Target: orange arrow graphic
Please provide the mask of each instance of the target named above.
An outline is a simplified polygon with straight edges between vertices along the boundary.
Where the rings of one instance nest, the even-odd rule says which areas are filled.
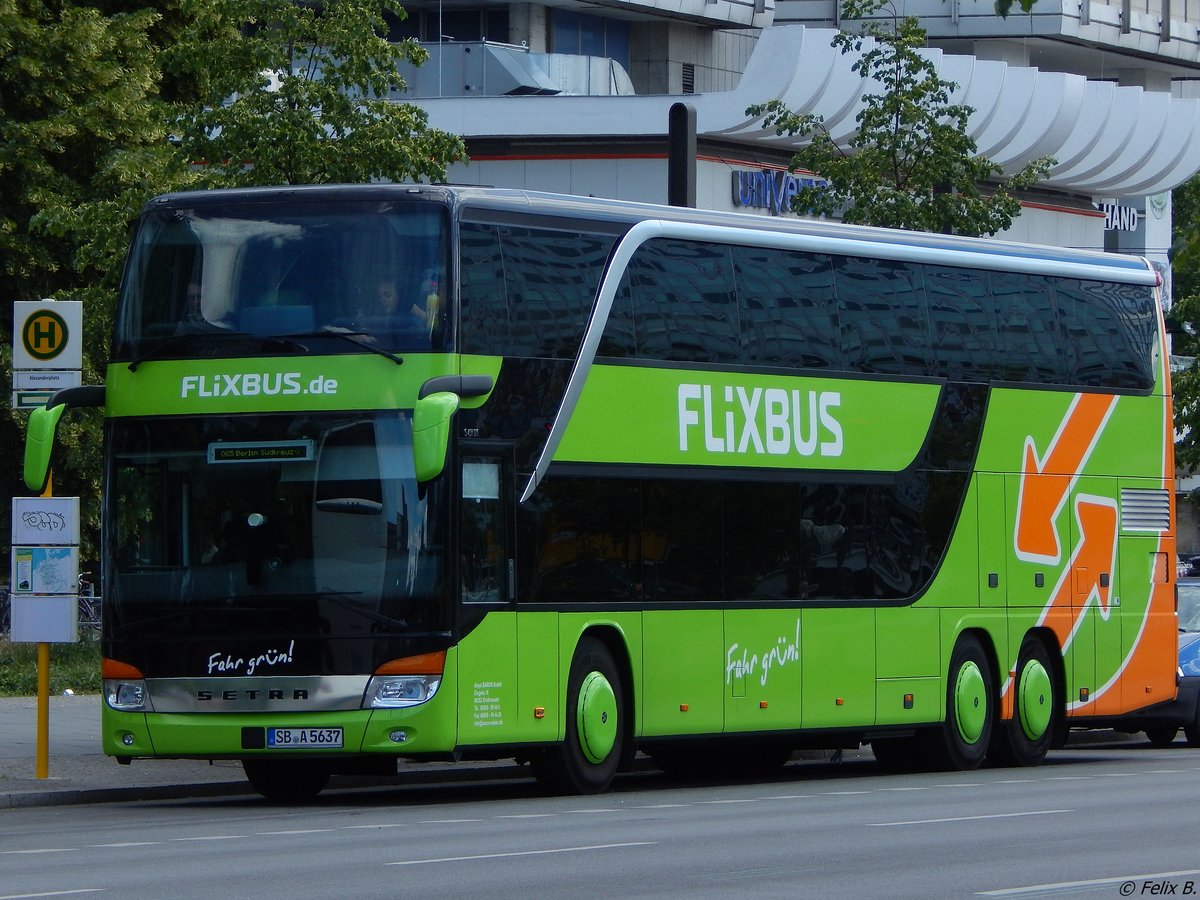
[[[1051,476],[1075,476],[1080,472],[1116,402],[1116,396],[1078,394],[1043,457],[1039,460],[1031,437],[1026,440],[1022,476],[1020,480],[1015,546],[1018,558],[1058,562],[1061,552],[1055,521],[1070,489],[1071,477],[1046,477]]]
[[[1100,497],[1081,495],[1076,498],[1075,513],[1080,532],[1080,539],[1072,559],[1055,588],[1051,601],[1043,612],[1040,622],[1054,631],[1065,653],[1093,596],[1103,616],[1107,618],[1111,596],[1117,529],[1117,508],[1113,501]]]

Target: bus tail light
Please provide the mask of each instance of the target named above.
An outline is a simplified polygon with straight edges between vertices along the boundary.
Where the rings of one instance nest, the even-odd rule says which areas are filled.
[[[109,707],[115,710],[126,712],[146,711],[147,707],[147,695],[144,675],[138,668],[120,661],[103,658],[101,666],[105,698]]]
[[[445,663],[445,651],[392,660],[380,666],[368,684],[364,699],[364,708],[402,708],[415,706],[430,700],[436,693],[440,685]]]

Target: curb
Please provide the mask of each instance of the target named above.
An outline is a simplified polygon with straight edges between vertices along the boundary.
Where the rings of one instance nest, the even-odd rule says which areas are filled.
[[[35,790],[0,793],[0,810],[113,802],[129,802],[239,796],[262,800],[246,780],[156,785]],[[501,763],[490,765],[464,766],[460,768],[441,767],[437,769],[402,771],[392,776],[335,776],[326,791],[362,788],[397,787],[467,781],[506,780],[528,779],[533,784],[533,776],[528,768],[510,763]]]
[[[177,785],[157,785],[133,787],[96,788],[20,791],[0,794],[0,810],[40,807],[77,805],[108,802],[128,802],[152,800],[181,799],[254,794],[248,783],[241,782],[215,782]]]

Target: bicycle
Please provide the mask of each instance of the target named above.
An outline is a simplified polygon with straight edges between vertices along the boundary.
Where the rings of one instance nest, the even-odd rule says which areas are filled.
[[[94,584],[88,579],[92,573],[85,572],[80,575],[78,583],[78,624],[81,632],[98,632],[101,621],[101,598],[94,593]]]

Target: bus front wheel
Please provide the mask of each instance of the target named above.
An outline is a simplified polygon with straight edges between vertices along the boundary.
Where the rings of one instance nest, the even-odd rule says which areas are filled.
[[[603,792],[610,786],[621,761],[625,740],[625,709],[619,670],[607,645],[594,637],[585,637],[579,643],[570,668],[567,696],[565,738],[562,743],[543,751],[533,760],[535,776],[542,785],[554,793],[590,794]]]
[[[281,803],[297,803],[313,799],[324,789],[330,778],[330,772],[318,764],[301,760],[282,760],[274,758],[261,758],[242,760],[244,772],[253,789],[266,799]]]
[[[989,754],[992,760],[1001,765],[1029,766],[1041,764],[1053,742],[1061,712],[1053,665],[1045,643],[1035,636],[1026,636],[1021,646],[1013,679],[1010,688],[1013,692],[1013,716],[1009,721],[998,721]]]
[[[940,768],[955,770],[969,770],[977,768],[983,762],[991,739],[995,716],[995,692],[990,663],[982,645],[976,637],[968,634],[959,639],[952,654],[948,675],[945,718],[941,727],[931,735],[931,760]]]

